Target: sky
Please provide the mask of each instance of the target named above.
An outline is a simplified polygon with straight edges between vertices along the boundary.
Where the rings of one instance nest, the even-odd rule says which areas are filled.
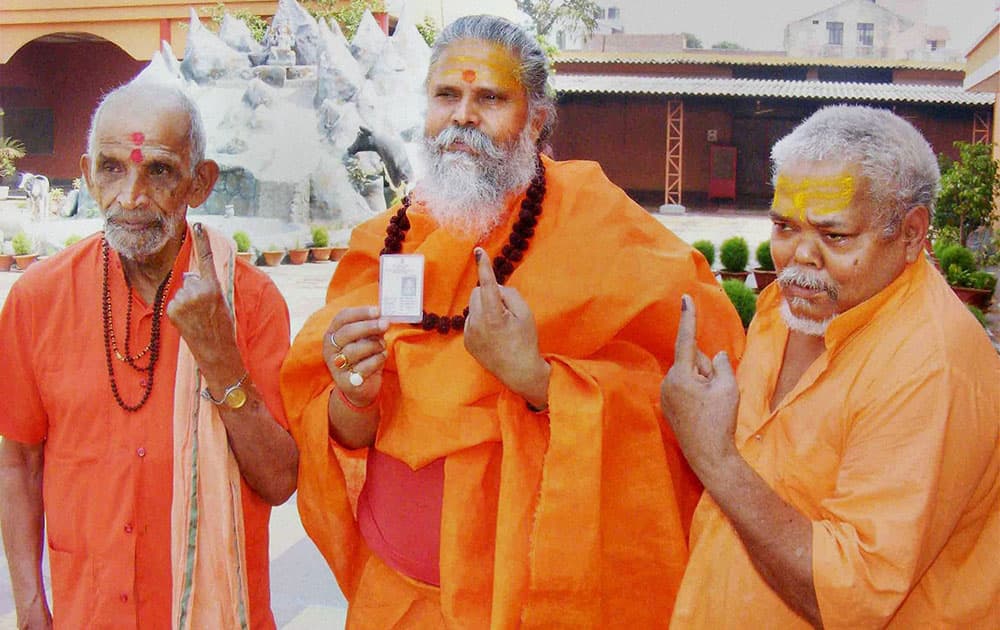
[[[762,50],[782,50],[784,28],[787,23],[807,16],[838,4],[836,0],[632,0],[621,5],[641,5],[634,12],[646,14],[645,24],[662,24],[664,15],[670,15],[668,32],[689,32],[699,37],[706,48],[722,40],[734,41],[747,48]],[[965,53],[996,20],[998,0],[926,0],[928,12],[926,23],[948,27],[952,38],[947,47]],[[626,27],[626,31],[636,33],[641,30]]]

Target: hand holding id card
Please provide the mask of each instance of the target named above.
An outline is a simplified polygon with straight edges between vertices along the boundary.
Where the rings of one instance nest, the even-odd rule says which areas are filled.
[[[419,323],[423,316],[424,255],[420,254],[386,254],[380,256],[379,302],[381,318],[397,323]]]

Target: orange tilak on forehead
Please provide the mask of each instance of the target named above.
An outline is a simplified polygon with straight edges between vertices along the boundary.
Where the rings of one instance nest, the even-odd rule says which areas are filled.
[[[457,78],[466,83],[472,84],[478,82],[504,89],[521,88],[520,67],[513,53],[497,44],[471,40],[455,42],[437,63],[437,71],[445,78]]]
[[[836,214],[850,207],[855,197],[856,191],[855,178],[849,175],[841,175],[829,177],[795,178],[779,175],[776,182],[772,210],[782,216],[805,221],[807,211],[819,216]]]
[[[131,135],[132,142],[135,147],[130,154],[130,160],[137,164],[143,162],[143,155],[140,147],[146,138],[142,132],[133,132]]]

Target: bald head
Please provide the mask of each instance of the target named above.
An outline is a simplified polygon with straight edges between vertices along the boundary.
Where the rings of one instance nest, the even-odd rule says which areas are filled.
[[[108,93],[100,102],[92,115],[87,144],[87,154],[96,155],[98,134],[102,121],[110,115],[117,121],[128,121],[135,117],[146,117],[151,113],[173,118],[186,127],[187,144],[190,167],[192,171],[204,160],[206,142],[204,129],[200,114],[196,105],[180,87],[168,84],[142,82],[125,84]]]

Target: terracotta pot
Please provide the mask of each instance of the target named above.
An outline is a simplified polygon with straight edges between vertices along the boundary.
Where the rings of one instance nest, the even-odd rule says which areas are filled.
[[[9,254],[0,254],[0,271],[9,271],[14,263],[14,256]]]
[[[763,290],[776,279],[776,271],[772,270],[767,270],[756,268],[753,271],[754,277],[758,292]]]
[[[329,261],[332,247],[314,247],[310,249],[311,258],[313,262],[325,262]]]
[[[985,311],[989,306],[992,292],[984,289],[978,289],[967,287],[962,287],[951,285],[953,291],[963,303],[975,306]]]
[[[722,270],[718,272],[720,277],[724,280],[734,279],[743,282],[745,282],[750,272],[744,271],[732,271]]]
[[[348,250],[348,247],[331,247],[330,261],[339,261]]]
[[[280,264],[285,255],[285,252],[280,250],[273,250],[271,251],[263,251],[262,255],[266,266],[276,266]]]
[[[236,252],[236,257],[244,260],[250,263],[254,262],[253,261],[253,254],[250,252]]]
[[[38,259],[38,254],[26,254],[24,255],[14,255],[14,261],[20,270],[25,270]]]
[[[306,262],[309,254],[309,250],[304,248],[299,248],[297,249],[290,249],[288,252],[289,263],[295,265],[300,265]]]

